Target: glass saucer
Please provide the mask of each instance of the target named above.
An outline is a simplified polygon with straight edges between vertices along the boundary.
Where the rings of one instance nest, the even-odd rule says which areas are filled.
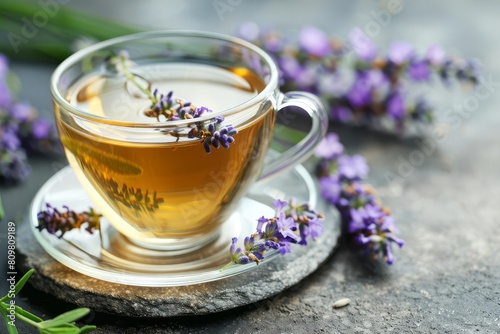
[[[166,287],[190,285],[223,279],[257,268],[257,264],[235,265],[221,271],[220,268],[229,262],[229,247],[232,237],[238,237],[241,243],[245,236],[252,234],[255,230],[257,220],[261,215],[268,216],[273,214],[272,202],[277,199],[295,198],[299,202],[306,201],[319,211],[327,214],[324,223],[326,229],[338,229],[338,220],[335,213],[329,214],[332,210],[323,201],[318,199],[318,191],[315,182],[307,170],[300,164],[292,169],[264,182],[256,183],[239,204],[236,210],[224,224],[219,237],[201,249],[188,254],[176,254],[147,250],[136,246],[112,227],[105,218],[102,219],[100,231],[91,234],[84,230],[85,225],[79,230],[68,231],[62,239],[50,234],[45,230],[40,232],[37,228],[37,212],[46,209],[46,202],[61,210],[66,205],[76,211],[83,211],[95,207],[81,186],[70,167],[66,167],[53,176],[40,188],[31,205],[29,218],[31,229],[41,246],[56,260],[79,273],[109,282],[137,286]],[[280,254],[276,251],[269,251],[259,266],[271,261]],[[312,242],[306,247],[312,247],[321,242],[322,235],[316,242]],[[292,260],[295,252],[285,255]]]

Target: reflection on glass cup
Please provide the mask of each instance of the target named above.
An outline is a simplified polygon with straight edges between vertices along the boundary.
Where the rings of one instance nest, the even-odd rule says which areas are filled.
[[[326,131],[327,117],[323,107],[316,97],[307,93],[295,92],[284,94],[279,91],[277,67],[267,53],[252,44],[232,37],[203,32],[152,32],[121,37],[100,43],[80,51],[65,60],[56,70],[52,78],[51,87],[59,136],[72,169],[95,204],[118,231],[136,243],[146,248],[170,250],[187,250],[199,248],[217,236],[222,222],[226,220],[250,185],[260,179],[267,178],[306,159]],[[129,56],[128,64],[136,82],[140,85],[166,93],[173,90],[173,99],[188,101],[197,106],[205,106],[214,111],[199,118],[173,121],[163,121],[143,114],[152,106],[148,97],[119,72],[109,66],[109,59],[125,51]],[[312,125],[308,135],[300,142],[273,160],[264,162],[272,137],[276,118],[289,106],[302,108],[312,118]],[[223,124],[231,124],[238,132],[229,148],[212,149],[208,155],[199,139],[185,135],[198,122],[212,123],[216,115],[225,117]]]

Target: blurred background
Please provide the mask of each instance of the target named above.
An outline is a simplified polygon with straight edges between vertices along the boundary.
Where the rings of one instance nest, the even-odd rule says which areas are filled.
[[[497,204],[500,180],[498,172],[500,131],[499,99],[500,75],[500,43],[498,38],[500,1],[412,1],[384,0],[378,1],[286,0],[198,0],[144,1],[54,0],[39,0],[36,4],[54,3],[82,14],[63,17],[75,28],[63,31],[74,37],[85,31],[102,30],[102,24],[109,20],[115,23],[103,35],[127,30],[190,29],[235,34],[243,22],[253,21],[263,28],[273,29],[288,37],[295,38],[303,26],[310,25],[320,28],[330,36],[346,41],[353,28],[358,27],[374,40],[380,50],[387,50],[393,40],[409,41],[421,53],[434,44],[440,45],[447,53],[474,60],[482,65],[482,75],[493,87],[493,93],[466,116],[456,129],[445,128],[436,153],[431,155],[395,188],[387,179],[388,172],[396,174],[402,162],[418,147],[412,138],[394,136],[347,125],[332,124],[332,130],[336,132],[350,154],[359,153],[366,158],[371,170],[368,180],[376,189],[387,206],[391,208],[406,243],[405,248],[397,253],[398,264],[383,274],[394,278],[393,286],[405,286],[420,279],[430,279],[451,273],[465,280],[482,280],[468,270],[490,271],[499,268],[498,250],[493,252],[492,245],[498,245]],[[49,85],[50,76],[62,56],[71,50],[46,47],[61,41],[57,31],[48,31],[43,27],[18,44],[18,51],[13,50],[8,34],[16,29],[6,18],[4,10],[0,16],[0,52],[8,54],[11,69],[21,79],[20,99],[30,102],[46,118],[53,119]],[[56,155],[48,156],[29,156],[32,171],[27,180],[15,186],[0,186],[6,217],[0,226],[0,249],[5,247],[6,221],[18,221],[38,189],[49,177],[66,165],[65,157]],[[449,88],[436,84],[419,87],[435,108],[437,113],[447,113],[474,92],[454,86]],[[355,277],[364,269],[345,269],[349,261],[337,258],[329,268],[339,270],[349,278]],[[491,315],[490,305],[483,304],[485,309],[474,310],[475,322],[483,311]],[[454,307],[450,299],[436,306],[450,310]],[[344,292],[363,291],[353,283],[352,289],[344,288]],[[63,18],[56,12],[47,25]],[[63,42],[75,48],[72,38]],[[36,44],[42,45],[37,51],[29,48]],[[79,43],[91,43],[92,40],[81,39]],[[464,300],[463,318],[467,316]],[[10,0],[0,6],[5,9]],[[474,296],[466,300],[476,302]]]

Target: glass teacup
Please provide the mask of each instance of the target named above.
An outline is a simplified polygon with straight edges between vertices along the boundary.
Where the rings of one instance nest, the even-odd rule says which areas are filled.
[[[327,115],[319,100],[311,94],[300,92],[283,93],[279,91],[277,67],[269,55],[252,44],[236,38],[212,33],[186,31],[182,32],[154,32],[125,36],[96,44],[72,55],[57,68],[52,78],[51,87],[58,130],[69,163],[91,199],[115,229],[140,246],[160,250],[185,251],[197,249],[217,237],[222,223],[226,221],[238,202],[252,184],[293,166],[307,158],[326,131]],[[272,138],[275,121],[286,107],[298,107],[312,118],[310,132],[299,143],[273,159],[265,159]],[[153,95],[194,111],[204,106],[212,110],[192,119],[167,118],[154,113]],[[213,129],[230,129],[225,138],[208,141],[215,136]]]

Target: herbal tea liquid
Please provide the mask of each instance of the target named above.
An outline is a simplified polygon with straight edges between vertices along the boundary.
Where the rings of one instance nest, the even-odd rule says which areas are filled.
[[[64,115],[61,111],[56,109],[57,124],[67,157],[73,169],[105,216],[107,211],[113,210],[138,230],[147,230],[159,237],[183,236],[208,233],[217,228],[217,221],[225,219],[232,209],[225,206],[229,199],[243,196],[242,182],[252,182],[257,177],[264,154],[272,135],[274,112],[271,105],[256,107],[226,118],[225,123],[236,125],[241,117],[254,120],[240,127],[230,148],[212,149],[211,154],[206,153],[199,139],[177,138],[165,132],[153,131],[138,135],[133,128],[122,129],[97,127],[88,122]],[[133,67],[139,82],[163,93],[174,92],[174,97],[189,101],[196,106],[205,106],[216,112],[241,104],[256,96],[265,86],[264,82],[255,74],[245,69],[233,68],[225,69],[207,65],[180,63],[170,63]],[[118,75],[95,75],[82,78],[72,86],[67,96],[69,102],[80,109],[92,114],[117,120],[141,122],[159,122],[154,118],[148,118],[143,113],[150,108],[150,101],[136,88]]]

